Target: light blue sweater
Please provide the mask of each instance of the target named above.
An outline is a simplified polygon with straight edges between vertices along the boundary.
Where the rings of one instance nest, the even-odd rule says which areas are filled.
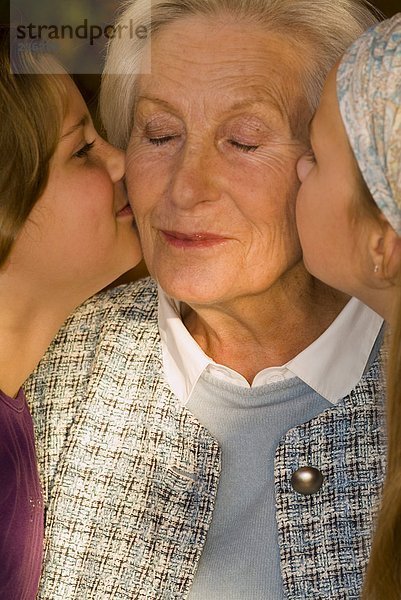
[[[219,442],[222,450],[222,470],[213,518],[189,598],[193,600],[279,600],[283,597],[276,518],[274,483],[274,458],[276,449],[282,436],[292,428],[313,418],[331,405],[298,378],[254,388],[244,388],[224,382],[205,372],[199,380],[187,407]]]

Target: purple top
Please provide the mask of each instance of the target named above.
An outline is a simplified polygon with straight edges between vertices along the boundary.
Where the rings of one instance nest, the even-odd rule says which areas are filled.
[[[16,398],[10,398],[0,391],[0,600],[33,600],[36,595],[40,575],[43,549],[43,502],[36,461],[34,436],[32,420],[23,391],[21,389]]]

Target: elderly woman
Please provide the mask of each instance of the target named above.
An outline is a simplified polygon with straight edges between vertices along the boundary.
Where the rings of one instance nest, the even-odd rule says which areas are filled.
[[[119,21],[120,29],[141,26],[149,35],[132,41],[116,36],[110,47],[103,88],[103,114],[112,139],[128,150],[127,184],[152,279],[111,291],[90,301],[68,323],[32,381],[33,411],[39,433],[47,509],[47,547],[40,598],[253,599],[357,598],[368,556],[373,515],[382,482],[384,444],[379,350],[382,321],[373,311],[316,281],[304,268],[295,226],[296,161],[307,146],[307,128],[326,72],[349,43],[375,19],[361,2],[348,0],[259,0],[154,0],[149,22],[143,2],[129,3]],[[145,75],[151,43],[151,72]]]

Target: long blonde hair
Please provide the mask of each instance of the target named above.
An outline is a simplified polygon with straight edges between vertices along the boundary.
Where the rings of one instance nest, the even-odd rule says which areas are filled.
[[[366,600],[399,600],[401,596],[401,292],[398,297],[396,313],[391,333],[390,350],[388,369],[387,414],[388,428],[388,464],[381,508],[379,515],[370,559],[367,570],[362,598]],[[401,273],[398,283],[401,290]]]
[[[401,600],[401,385],[401,272],[395,284],[399,290],[393,326],[387,333],[385,344],[388,355],[386,367],[387,373],[387,404],[386,408],[388,437],[387,470],[382,499],[373,540],[371,553],[366,573],[361,600]],[[380,218],[381,212],[374,200],[358,166],[357,168],[357,182],[358,192],[350,206],[350,218],[356,227],[365,219],[376,221]],[[357,246],[357,229],[355,229]]]
[[[64,90],[60,77],[41,74],[41,58],[26,53],[10,56],[10,37],[8,28],[1,28],[0,33],[0,112],[1,116],[0,139],[0,268],[4,264],[21,229],[47,184],[50,160],[55,151],[60,133],[64,111]]]

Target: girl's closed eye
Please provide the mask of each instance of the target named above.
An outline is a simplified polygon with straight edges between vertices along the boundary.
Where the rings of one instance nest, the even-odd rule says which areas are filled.
[[[79,158],[83,158],[87,157],[90,151],[91,151],[95,144],[95,140],[91,141],[93,142],[86,143],[76,152],[74,153],[74,157]]]

